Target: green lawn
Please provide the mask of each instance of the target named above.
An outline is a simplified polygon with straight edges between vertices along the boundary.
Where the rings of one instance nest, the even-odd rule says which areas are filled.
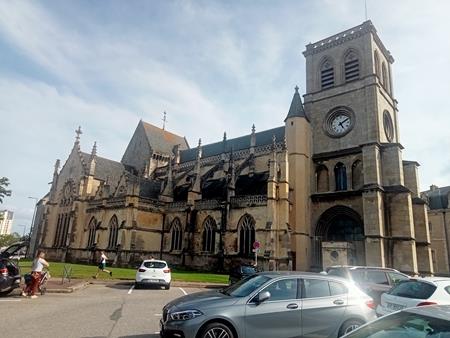
[[[192,271],[187,271],[172,269],[172,279],[176,281],[193,282],[218,283],[228,283],[228,275],[198,272]],[[65,265],[72,268],[72,278],[77,279],[91,279],[93,275],[97,272],[97,266],[91,265],[75,264],[56,262],[50,262],[50,273],[53,278],[61,278],[63,274],[64,266]],[[124,268],[107,267],[107,269],[113,271],[113,279],[134,280],[136,271],[136,269]],[[22,270],[22,273],[28,272],[31,268],[31,261],[26,260],[22,260],[19,264]],[[98,279],[106,280],[111,278],[107,273],[100,273]]]

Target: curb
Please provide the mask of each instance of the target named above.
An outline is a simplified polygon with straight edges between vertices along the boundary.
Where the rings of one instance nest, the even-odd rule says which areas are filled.
[[[172,281],[171,284],[172,287],[187,287],[200,288],[219,289],[228,286],[228,284],[213,283],[195,282]],[[94,280],[87,282],[88,284],[99,285],[115,284],[120,285],[126,285],[130,286],[134,284],[134,280]]]
[[[89,282],[81,282],[83,283],[78,283],[70,287],[62,288],[50,288],[46,290],[46,293],[72,293],[79,290],[86,288],[89,284]]]

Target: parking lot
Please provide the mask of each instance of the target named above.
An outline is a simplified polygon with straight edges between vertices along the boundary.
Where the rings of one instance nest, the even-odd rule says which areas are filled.
[[[86,338],[101,337],[119,337],[154,338],[159,337],[159,320],[161,316],[162,307],[168,302],[185,294],[202,291],[203,289],[173,287],[169,290],[157,289],[143,289],[136,290],[126,283],[104,284],[91,285],[84,289],[71,294],[47,294],[34,300],[22,297],[16,292],[10,296],[0,299],[0,312],[2,316],[2,337],[82,337]]]

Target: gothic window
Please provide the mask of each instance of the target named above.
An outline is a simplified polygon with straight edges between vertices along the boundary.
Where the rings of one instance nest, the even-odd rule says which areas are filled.
[[[359,79],[359,60],[357,54],[353,51],[351,51],[346,54],[344,61],[344,64],[345,82],[348,82]]]
[[[178,251],[182,250],[182,236],[181,223],[179,219],[180,218],[175,218],[172,223],[171,230],[171,251]]]
[[[239,234],[239,255],[243,257],[250,257],[252,254],[253,244],[255,241],[255,222],[252,216],[245,214],[239,222],[238,232]]]
[[[381,68],[382,74],[382,84],[384,88],[388,91],[389,91],[389,83],[386,65],[383,61],[382,66],[382,70]]]
[[[53,247],[58,247],[59,239],[59,235],[61,231],[62,215],[60,214],[59,213],[58,217],[56,229],[53,245]]]
[[[114,215],[111,219],[109,223],[109,233],[108,248],[115,249],[117,245],[118,237],[118,233],[119,227],[117,217]]]
[[[208,216],[204,222],[203,229],[203,242],[202,249],[205,253],[206,252],[214,253],[215,249],[216,226],[216,224],[213,218],[209,216]]]
[[[88,248],[92,247],[96,244],[95,242],[96,232],[97,222],[95,218],[96,217],[92,217],[89,223],[88,228],[88,239],[87,246]]]
[[[322,89],[326,89],[330,88],[334,86],[334,68],[332,64],[329,60],[325,60],[322,64],[320,70],[321,87]]]
[[[378,53],[376,50],[374,53],[374,61],[375,69],[375,73],[379,78],[380,76],[380,63]]]
[[[359,160],[358,160],[353,163],[352,168],[352,189],[354,190],[358,190],[362,188],[363,186],[363,166],[361,161]]]
[[[338,163],[337,163],[334,169],[335,179],[335,187],[336,191],[348,190],[347,189],[347,185],[346,168],[344,164],[340,162]]]
[[[316,170],[316,191],[319,192],[325,192],[329,191],[329,179],[328,170],[326,166],[324,165],[320,165]]]

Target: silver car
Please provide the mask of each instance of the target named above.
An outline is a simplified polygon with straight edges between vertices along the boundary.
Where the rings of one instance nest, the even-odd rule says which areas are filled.
[[[196,293],[179,298],[167,304],[163,309],[163,314],[160,324],[162,337],[195,338],[254,338],[339,337],[367,322],[376,318],[373,300],[350,282],[342,278],[312,273],[290,272],[263,272],[248,277],[222,290]]]

